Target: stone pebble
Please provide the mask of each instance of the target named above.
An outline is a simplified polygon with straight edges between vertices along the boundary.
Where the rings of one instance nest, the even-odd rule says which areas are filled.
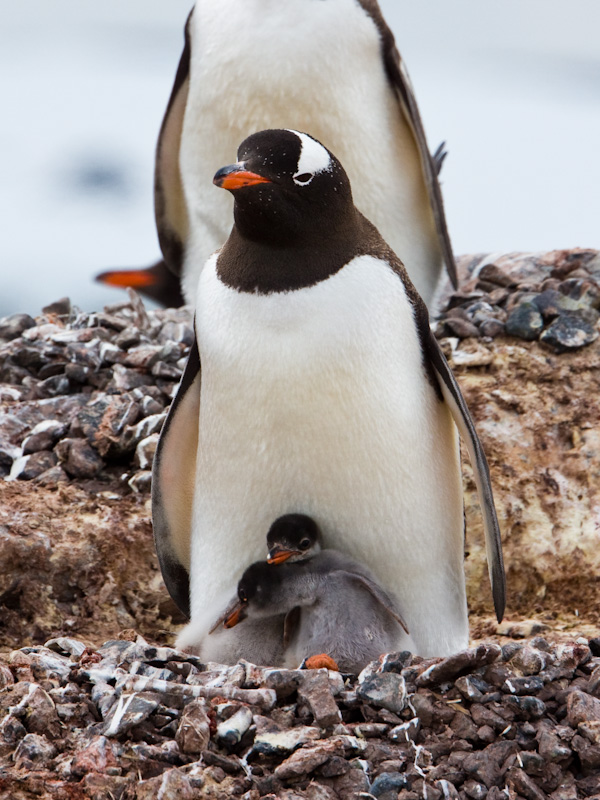
[[[34,480],[46,485],[68,480],[101,481],[108,473],[119,474],[124,489],[140,493],[149,493],[152,462],[159,433],[182,372],[194,336],[189,308],[147,311],[138,296],[130,290],[130,301],[106,307],[104,311],[90,314],[79,311],[65,298],[47,306],[37,318],[17,313],[0,321],[0,476],[12,480]]]
[[[539,341],[557,353],[570,352],[590,344],[598,338],[600,313],[600,251],[576,249],[542,254],[511,254],[495,257],[493,261],[488,256],[464,257],[458,259],[459,273],[467,276],[458,289],[444,298],[434,325],[436,337],[474,338],[507,335],[527,341]]]
[[[383,656],[356,676],[325,671],[270,669],[242,661],[236,665],[205,664],[197,657],[149,642],[127,631],[126,638],[111,641],[94,650],[73,638],[58,637],[41,646],[21,648],[0,660],[0,771],[8,793],[44,786],[48,796],[147,798],[215,797],[348,799],[363,796],[412,799],[524,798],[569,800],[594,796],[600,771],[600,699],[591,694],[600,672],[600,657],[583,641],[556,647],[540,637],[506,646],[485,643],[444,659],[423,659],[406,653]]]

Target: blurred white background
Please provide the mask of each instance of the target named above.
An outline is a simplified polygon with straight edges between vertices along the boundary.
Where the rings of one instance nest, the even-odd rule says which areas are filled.
[[[3,0],[0,34],[0,316],[17,311],[38,312],[41,306],[66,294],[86,310],[120,299],[120,293],[92,283],[94,273],[112,267],[145,265],[158,257],[152,202],[154,145],[182,47],[182,30],[192,0],[30,0],[13,4]],[[600,38],[600,2],[594,0],[401,0],[379,0],[412,76],[432,150],[445,138],[449,152],[442,175],[450,231],[456,253],[551,249],[576,246],[600,247]]]

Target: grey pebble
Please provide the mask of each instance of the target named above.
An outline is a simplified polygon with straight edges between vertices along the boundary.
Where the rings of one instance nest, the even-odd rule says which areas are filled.
[[[585,317],[583,312],[571,312],[563,314],[544,330],[539,340],[550,346],[556,353],[563,353],[578,349],[595,341],[598,337],[597,323],[590,320],[589,313]]]
[[[511,311],[508,316],[505,325],[506,334],[513,336],[529,341],[536,339],[542,330],[544,325],[542,316],[533,302],[522,302]]]

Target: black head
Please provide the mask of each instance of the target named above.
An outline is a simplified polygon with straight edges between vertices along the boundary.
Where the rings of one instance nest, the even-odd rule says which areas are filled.
[[[215,184],[232,192],[235,200],[234,211],[235,227],[219,258],[228,260],[222,280],[244,291],[281,291],[312,284],[340,269],[354,250],[356,219],[349,180],[339,161],[318,141],[306,134],[288,130],[266,130],[251,135],[238,147],[238,163],[221,168],[214,177]],[[277,261],[279,277],[264,277],[264,262]],[[299,275],[291,263],[297,255],[303,267],[309,262],[309,274]],[[245,274],[253,268],[250,263],[255,256],[263,269],[256,268],[257,276]],[[268,250],[256,254],[248,251],[248,241]],[[239,235],[244,243],[241,248],[236,240]]]
[[[315,555],[320,549],[320,531],[316,523],[312,518],[302,514],[289,514],[278,518],[271,526],[267,535],[268,557],[268,564],[278,564],[288,560],[291,562],[305,560]]]
[[[285,577],[284,571],[270,567],[266,562],[261,561],[254,563],[247,568],[239,581],[237,589],[239,602],[246,606],[252,604],[254,610],[269,608],[271,595],[278,589]]]

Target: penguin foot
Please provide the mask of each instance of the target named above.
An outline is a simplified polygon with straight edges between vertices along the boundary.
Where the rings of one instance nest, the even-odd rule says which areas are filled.
[[[340,671],[339,667],[335,660],[325,653],[309,656],[302,663],[301,668],[308,669],[313,669],[326,668],[335,671]]]

